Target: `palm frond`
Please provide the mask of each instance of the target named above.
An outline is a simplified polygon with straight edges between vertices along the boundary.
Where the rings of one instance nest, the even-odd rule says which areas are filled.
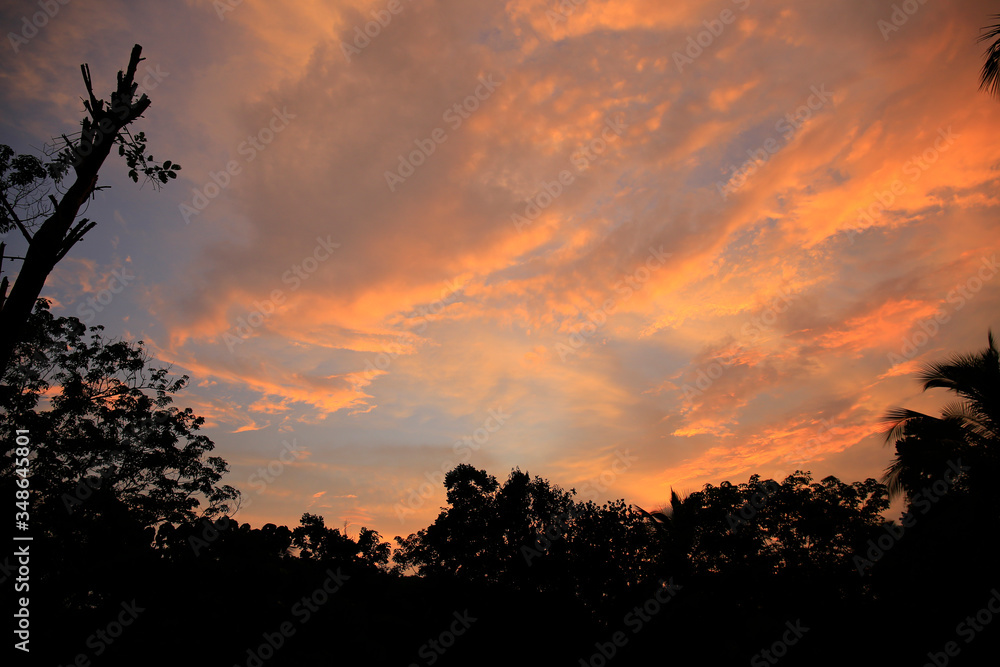
[[[890,500],[904,494],[906,490],[902,480],[903,475],[905,471],[905,463],[897,456],[885,470],[881,480],[882,483],[886,485]]]
[[[635,510],[644,517],[652,522],[657,523],[659,519],[649,512],[645,510],[641,507],[637,505],[634,505]]]
[[[966,400],[959,400],[948,404],[942,408],[942,417],[946,420],[953,420],[963,425],[970,421],[976,421],[976,412],[977,408],[973,402]]]
[[[928,364],[922,367],[918,377],[924,384],[924,389],[937,388],[945,388],[955,392],[964,398],[987,406],[997,400],[997,389],[1000,385],[1000,356],[996,349],[992,334],[989,335],[989,347],[979,353],[955,355],[946,361]]]
[[[913,493],[935,480],[951,461],[961,456],[980,462],[1000,458],[997,453],[1000,442],[1000,352],[993,334],[989,330],[987,348],[976,353],[955,355],[944,361],[925,365],[919,376],[925,388],[944,388],[956,394],[955,400],[943,408],[939,418],[902,408],[893,408],[886,413],[886,442],[895,444],[896,455],[882,477],[891,497]],[[997,53],[997,91],[1000,87],[1000,40],[998,38]],[[1000,37],[1000,23],[996,24],[985,38]]]
[[[918,379],[924,383],[924,390],[939,387],[951,389],[960,392],[968,390],[972,383],[976,378],[976,374],[983,366],[983,360],[980,354],[958,354],[944,361],[931,363],[924,365],[918,375]]]
[[[996,434],[990,416],[984,412],[980,403],[968,400],[951,402],[942,409],[943,420],[953,422],[960,430],[973,436],[977,440],[995,438]]]
[[[665,533],[667,532],[667,527],[669,524],[669,517],[661,511],[655,511],[651,513],[636,505],[632,506],[637,510],[639,514],[649,521],[658,532]]]
[[[981,42],[993,39],[997,40],[985,51],[985,60],[980,75],[980,90],[986,90],[990,96],[1000,98],[1000,38],[1000,19],[1000,15],[993,15],[993,19],[999,22],[984,28],[986,32],[980,35],[977,41]]]
[[[934,420],[935,418],[920,412],[900,407],[893,407],[888,410],[883,418],[885,438],[886,444],[896,442],[901,438],[908,423],[912,421],[921,420]]]

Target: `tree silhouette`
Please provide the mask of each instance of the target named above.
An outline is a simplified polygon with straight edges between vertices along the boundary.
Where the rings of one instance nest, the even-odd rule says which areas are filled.
[[[446,474],[445,483],[450,507],[444,508],[432,525],[404,539],[397,536],[398,549],[392,558],[403,568],[415,568],[419,574],[436,581],[453,581],[531,594],[546,593],[581,602],[592,609],[604,608],[619,594],[649,575],[646,566],[652,561],[650,533],[640,514],[619,500],[600,506],[592,502],[574,502],[575,490],[565,491],[541,478],[514,469],[502,486],[487,472],[462,463]]]
[[[975,486],[982,491],[995,481],[1000,454],[1000,357],[993,335],[989,331],[987,347],[979,353],[954,355],[951,359],[926,365],[918,376],[925,389],[944,388],[957,394],[959,400],[946,406],[939,418],[904,408],[891,408],[886,415],[888,426],[885,442],[894,444],[897,455],[885,472],[884,479],[892,496],[914,493],[945,474],[951,464],[962,458],[962,465],[969,468],[969,475],[979,481]]]
[[[74,139],[62,134],[64,146],[51,163],[43,166],[39,160],[26,156],[15,156],[9,147],[0,146],[0,233],[16,227],[28,244],[21,269],[8,295],[6,277],[0,284],[0,378],[4,374],[16,344],[23,337],[25,324],[51,270],[96,223],[84,218],[76,222],[80,210],[97,188],[98,172],[115,144],[130,168],[129,175],[136,182],[140,172],[156,184],[175,178],[179,165],[167,161],[159,164],[146,154],[146,139],[143,133],[131,134],[128,128],[151,104],[144,92],[137,100],[136,68],[141,61],[141,46],[134,45],[126,72],[119,71],[117,86],[111,93],[109,101],[99,100],[94,94],[89,67],[85,64],[81,66],[88,97],[83,103],[89,116],[84,118],[79,136]],[[53,195],[44,195],[46,176],[58,184],[71,168],[76,178],[58,201]],[[35,231],[31,229],[33,222],[45,218]]]
[[[33,467],[33,489],[40,499],[34,515],[51,518],[54,526],[66,527],[81,516],[99,516],[117,506],[142,528],[151,528],[162,522],[189,522],[201,517],[220,517],[234,510],[239,494],[232,486],[218,484],[228,465],[220,457],[205,457],[215,446],[209,438],[196,432],[205,421],[190,410],[171,407],[173,396],[186,385],[188,378],[170,379],[168,369],[151,367],[141,341],[137,345],[103,340],[100,326],[91,327],[88,341],[85,327],[77,318],[52,317],[45,300],[40,300],[27,326],[29,337],[16,348],[13,363],[3,379],[16,392],[0,400],[4,412],[0,422],[0,432],[5,442],[14,443],[14,429],[28,429],[39,441]],[[3,459],[3,476],[10,478],[14,459],[10,450]]]
[[[1000,98],[1000,13],[991,17],[998,22],[983,28],[986,32],[980,35],[977,41],[981,42],[990,40],[994,40],[985,53],[985,60],[980,75],[980,90],[986,90],[989,95]]]
[[[505,580],[511,568],[519,569],[525,564],[520,548],[524,546],[534,546],[536,536],[543,531],[545,522],[551,517],[567,511],[572,502],[569,494],[559,489],[554,489],[539,480],[532,482],[525,473],[513,470],[507,483],[501,486],[493,476],[468,464],[459,464],[445,475],[444,483],[450,508],[444,508],[432,525],[405,539],[396,538],[399,549],[393,559],[404,568],[415,567],[420,574],[432,577],[452,576],[466,582],[495,583]]]
[[[352,664],[432,664],[507,664],[528,646],[554,647],[527,664],[578,664],[600,654],[624,666],[661,660],[667,639],[672,659],[701,664],[739,664],[777,642],[794,625],[811,628],[782,664],[840,664],[865,647],[865,664],[917,661],[954,638],[956,621],[981,608],[995,582],[998,506],[992,487],[996,450],[1000,356],[991,334],[988,349],[927,366],[921,376],[926,388],[945,387],[962,398],[939,418],[898,410],[899,483],[911,500],[899,524],[883,520],[889,490],[873,478],[849,484],[831,476],[814,482],[809,472],[797,471],[780,482],[753,474],[745,483],[722,482],[682,497],[672,491],[669,508],[648,514],[619,500],[598,504],[515,468],[504,482],[468,464],[459,465],[445,475],[447,503],[432,524],[398,542],[390,570],[390,545],[365,527],[354,538],[307,511],[294,528],[269,524],[257,529],[233,521],[237,491],[220,483],[226,463],[209,456],[213,443],[196,432],[203,420],[171,405],[188,378],[170,379],[166,369],[152,367],[140,344],[104,340],[99,327],[86,328],[75,318],[54,318],[40,299],[3,380],[16,391],[0,399],[0,437],[14,443],[14,429],[28,430],[33,443],[31,516],[35,526],[32,602],[49,615],[31,619],[45,629],[45,664],[71,664],[94,628],[103,628],[129,599],[148,611],[100,662],[121,664],[153,645],[189,633],[191,612],[220,639],[198,655],[204,664],[263,664],[262,641],[275,653],[269,664],[310,664],[336,656]],[[971,468],[945,484],[935,466],[954,454]],[[985,633],[962,656],[992,656],[998,642]],[[0,463],[0,487],[13,491],[13,458],[8,450]],[[443,631],[465,617],[476,619],[469,632],[450,637]],[[884,641],[886,634],[921,638],[902,647]],[[166,652],[143,659],[176,663],[176,655]],[[337,633],[353,640],[332,648],[329,638]],[[668,580],[674,592],[658,598]],[[274,634],[288,622],[293,632]]]
[[[645,514],[658,529],[662,545],[661,558],[671,571],[690,576],[727,575],[765,576],[782,575],[804,576],[842,570],[851,566],[850,558],[882,524],[881,512],[888,507],[886,489],[873,479],[847,485],[832,475],[815,484],[809,473],[798,471],[780,483],[753,475],[746,484],[721,483],[718,487],[711,485],[682,499],[673,492],[669,511]]]
[[[391,547],[388,542],[381,542],[379,532],[362,527],[357,542],[336,528],[326,528],[323,516],[304,512],[300,520],[300,525],[292,531],[292,545],[298,549],[301,558],[319,561],[331,564],[347,564],[386,568],[389,561]]]
[[[3,382],[13,390],[0,397],[0,437],[7,445],[0,460],[0,489],[11,496],[22,476],[15,477],[15,432],[27,432],[31,444],[27,467],[30,484],[26,511],[30,518],[32,561],[32,616],[41,628],[95,628],[100,618],[133,598],[152,595],[153,585],[141,583],[157,567],[161,556],[154,549],[156,527],[166,521],[186,525],[231,514],[240,493],[220,481],[228,466],[220,457],[209,456],[215,444],[198,431],[205,419],[172,406],[175,394],[185,387],[188,377],[170,378],[167,369],[153,367],[141,344],[104,340],[99,326],[88,329],[76,318],[53,317],[41,299],[26,326],[28,336],[16,347]],[[35,646],[56,650],[55,632],[42,629]],[[196,555],[188,543],[183,544],[189,554]],[[72,638],[83,645],[87,636]]]

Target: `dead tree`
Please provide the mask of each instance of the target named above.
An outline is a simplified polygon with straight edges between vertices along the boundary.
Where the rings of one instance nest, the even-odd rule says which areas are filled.
[[[0,297],[0,378],[4,377],[16,345],[21,341],[26,323],[48,276],[55,266],[96,223],[84,218],[77,222],[78,213],[97,188],[98,173],[116,142],[131,168],[130,175],[136,181],[139,171],[155,181],[164,181],[177,175],[173,171],[179,168],[168,161],[160,165],[148,162],[145,156],[145,139],[141,133],[134,138],[126,128],[149,107],[150,101],[144,93],[135,100],[138,84],[134,81],[137,67],[141,61],[141,45],[133,46],[127,70],[117,74],[117,88],[111,92],[110,101],[98,100],[94,93],[88,64],[80,65],[88,97],[83,103],[89,116],[83,120],[79,140],[73,141],[62,135],[65,146],[54,163],[65,171],[73,170],[76,178],[59,200],[49,194],[52,210],[33,234],[18,216],[14,208],[4,195],[0,197],[5,210],[28,243],[21,268],[8,294],[6,277]]]

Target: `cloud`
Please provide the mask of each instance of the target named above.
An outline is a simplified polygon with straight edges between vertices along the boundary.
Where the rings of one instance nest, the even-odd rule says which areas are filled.
[[[970,283],[998,248],[995,231],[1000,146],[993,102],[977,91],[981,51],[974,38],[992,10],[986,2],[926,5],[887,39],[877,26],[890,9],[871,3],[587,1],[562,14],[545,0],[409,3],[362,48],[353,42],[379,3],[239,4],[220,19],[212,3],[198,1],[175,10],[111,5],[98,40],[78,25],[72,3],[4,74],[3,102],[18,131],[40,143],[79,118],[77,62],[87,60],[106,86],[131,46],[130,24],[150,26],[144,55],[170,73],[155,90],[146,126],[157,147],[183,163],[182,178],[154,196],[118,185],[92,202],[103,221],[58,268],[47,290],[65,309],[109,286],[107,274],[128,259],[138,278],[101,316],[112,329],[125,320],[158,358],[197,380],[184,400],[207,418],[222,455],[242,464],[247,441],[264,450],[289,429],[309,440],[310,460],[296,462],[253,511],[292,521],[321,496],[339,520],[416,530],[434,518],[443,490],[400,524],[392,506],[456,456],[451,444],[479,428],[492,408],[514,415],[470,460],[499,476],[522,464],[565,486],[600,476],[615,448],[630,448],[641,459],[608,488],[642,504],[661,502],[667,490],[816,463],[850,480],[878,473],[858,451],[871,445],[872,426],[886,407],[918,396],[909,374],[926,359],[979,346],[998,304],[998,282]],[[919,346],[913,337],[942,312],[948,319]],[[207,204],[186,224],[179,210],[199,194]]]

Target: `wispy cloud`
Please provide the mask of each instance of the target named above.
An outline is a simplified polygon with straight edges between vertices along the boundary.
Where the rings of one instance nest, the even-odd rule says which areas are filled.
[[[22,50],[3,55],[3,139],[23,150],[73,126],[79,116],[78,62],[88,61],[101,88],[124,63],[134,24],[148,26],[144,55],[169,74],[158,83],[144,126],[156,151],[183,163],[182,179],[160,193],[131,190],[109,162],[107,183],[87,214],[101,223],[55,272],[47,290],[67,310],[104,289],[125,260],[137,277],[94,321],[144,339],[157,357],[197,380],[185,400],[206,416],[219,453],[243,467],[246,444],[267,451],[289,427],[309,442],[314,458],[294,465],[254,508],[255,516],[293,522],[312,501],[340,519],[397,529],[392,504],[444,460],[454,439],[476,428],[487,409],[500,405],[516,417],[470,461],[500,475],[516,464],[568,486],[600,471],[611,449],[628,446],[640,460],[612,489],[645,506],[664,501],[670,489],[812,465],[848,479],[879,475],[873,426],[884,408],[917,395],[908,374],[921,359],[980,346],[997,306],[1000,281],[984,281],[973,298],[948,300],[999,247],[995,230],[1000,152],[995,102],[978,93],[978,30],[994,9],[986,2],[928,4],[887,40],[878,26],[888,7],[867,2],[794,4],[754,0],[677,3],[587,1],[566,14],[550,1],[410,3],[360,52],[344,55],[371,3],[240,4],[220,18],[210,1],[177,8],[102,4],[100,41],[79,27],[84,9],[71,4]],[[901,364],[889,360],[939,311],[949,320]],[[187,225],[178,208],[224,176],[230,180]],[[403,528],[425,526],[437,505],[429,501]],[[280,132],[266,134],[276,109],[295,115]],[[586,341],[566,356],[556,350],[574,334]],[[653,270],[646,264],[651,247],[670,256]],[[319,262],[317,238],[338,246]],[[252,139],[267,142],[265,150],[240,151]],[[408,174],[391,189],[385,174]]]

